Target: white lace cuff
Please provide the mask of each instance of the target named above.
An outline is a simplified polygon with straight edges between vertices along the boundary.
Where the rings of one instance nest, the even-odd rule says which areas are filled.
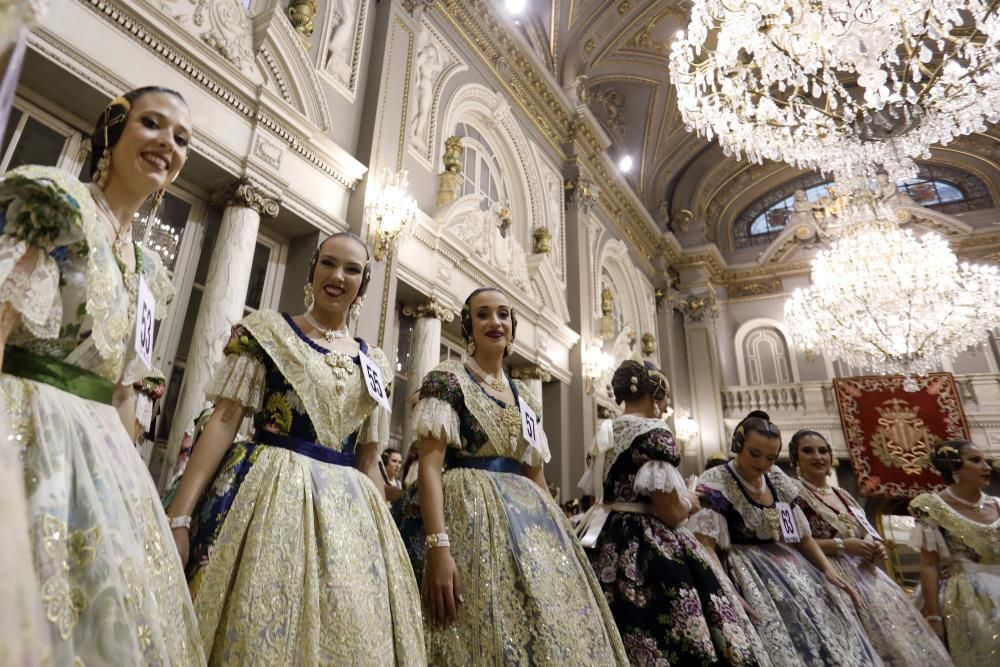
[[[241,354],[230,354],[225,357],[206,388],[206,400],[213,402],[225,399],[233,400],[255,412],[262,408],[266,370],[261,362],[249,356]]]
[[[26,241],[7,235],[0,235],[0,304],[9,304],[12,309],[21,314],[21,324],[36,338],[49,339],[58,337],[63,313],[59,282],[60,273],[56,261],[51,257]],[[35,267],[29,272],[16,268],[19,261],[30,251],[36,254]]]
[[[634,491],[640,495],[648,495],[653,492],[661,492],[668,493],[676,490],[680,495],[686,493],[687,487],[683,478],[674,466],[667,461],[657,460],[650,460],[643,464],[637,474],[633,486]]]
[[[444,440],[447,445],[461,446],[460,427],[459,415],[447,401],[435,398],[424,398],[419,400],[412,416],[415,433],[418,438],[428,437],[434,439]]]
[[[945,539],[940,530],[935,526],[917,520],[910,535],[909,546],[918,552],[922,550],[937,552],[941,558],[950,559],[950,552]]]
[[[359,430],[356,442],[357,446],[372,442],[380,443],[380,452],[388,443],[388,436],[389,432],[388,425],[389,421],[387,412],[381,405],[377,405],[373,411],[364,422]]]
[[[724,517],[716,511],[703,508],[690,517],[686,528],[693,533],[702,535],[714,539],[718,548],[726,551],[730,546],[730,537]]]

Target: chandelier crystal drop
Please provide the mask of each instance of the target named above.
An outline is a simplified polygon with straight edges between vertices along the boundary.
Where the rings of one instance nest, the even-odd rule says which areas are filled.
[[[916,176],[913,158],[927,158],[932,144],[946,144],[958,136],[987,130],[985,124],[1000,121],[1000,0],[829,0],[806,2],[799,0],[694,0],[687,32],[677,34],[670,56],[671,77],[676,87],[678,107],[685,125],[710,139],[717,137],[724,151],[756,162],[775,160],[844,177],[863,175],[880,164],[894,181]]]
[[[918,239],[911,230],[898,227],[893,211],[879,204],[874,210],[855,208],[842,218],[842,232],[829,248],[819,252],[812,262],[812,286],[795,291],[785,306],[785,320],[797,345],[806,350],[819,351],[830,359],[843,361],[860,370],[911,376],[935,370],[943,360],[984,342],[990,330],[1000,327],[1000,276],[995,265],[960,264],[943,237],[930,232]]]

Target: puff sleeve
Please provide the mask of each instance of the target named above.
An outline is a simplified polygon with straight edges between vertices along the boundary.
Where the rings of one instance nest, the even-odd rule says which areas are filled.
[[[224,349],[225,356],[206,388],[206,399],[215,402],[226,399],[235,401],[244,407],[256,412],[262,408],[266,374],[264,363],[265,354],[260,345],[247,329],[238,324],[234,326],[229,340]]]

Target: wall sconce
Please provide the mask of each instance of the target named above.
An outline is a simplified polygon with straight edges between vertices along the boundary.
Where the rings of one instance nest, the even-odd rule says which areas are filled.
[[[677,441],[683,446],[694,440],[699,434],[699,427],[697,422],[693,419],[687,416],[686,411],[682,411],[685,413],[676,415],[674,419],[674,435]]]
[[[584,347],[582,354],[583,373],[586,381],[586,390],[588,394],[593,394],[596,384],[604,375],[610,371],[616,361],[613,356],[604,352],[600,346],[594,345]]]
[[[372,199],[366,206],[365,211],[370,226],[374,223],[376,241],[374,255],[375,261],[380,261],[390,253],[397,239],[415,219],[417,208],[416,201],[407,194],[408,185],[407,171],[392,172],[388,167],[383,167],[380,173],[379,185]]]

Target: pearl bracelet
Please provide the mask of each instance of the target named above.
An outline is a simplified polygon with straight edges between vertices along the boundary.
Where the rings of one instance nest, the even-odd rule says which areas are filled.
[[[845,549],[843,540],[840,538],[834,538],[833,540],[835,547],[836,551],[836,555],[842,555]]]
[[[189,515],[184,515],[180,516],[169,518],[169,526],[171,530],[181,528],[190,529],[192,522],[192,517]]]
[[[443,547],[450,547],[450,541],[448,533],[439,533],[437,534],[430,534],[426,536],[425,543],[428,549]]]
[[[943,618],[941,616],[937,615],[930,615],[925,617],[925,619],[928,623],[933,622],[943,622]]]

